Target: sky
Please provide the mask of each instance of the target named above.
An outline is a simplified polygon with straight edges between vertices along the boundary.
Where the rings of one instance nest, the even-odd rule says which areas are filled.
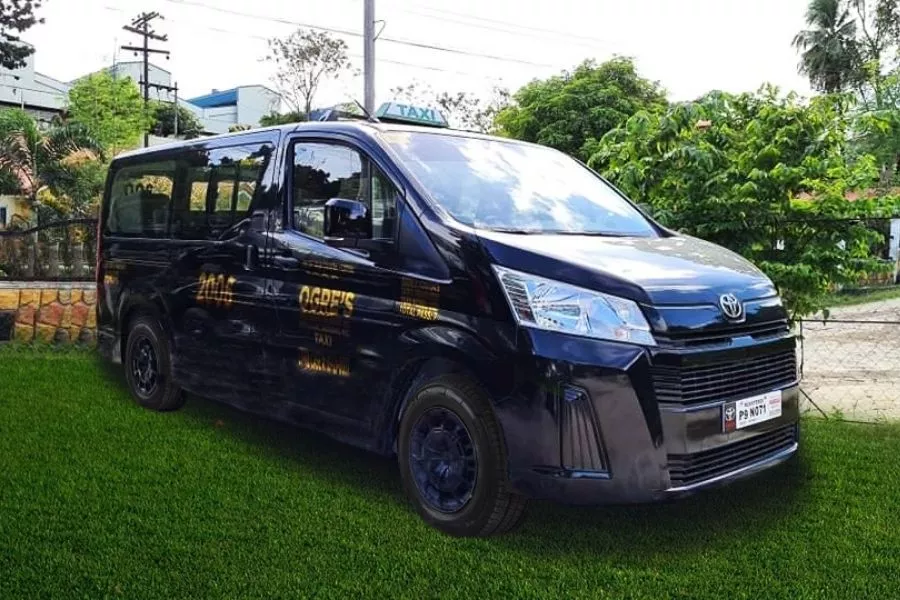
[[[465,91],[486,96],[495,85],[514,91],[531,79],[549,77],[590,58],[602,61],[616,55],[633,56],[641,75],[660,82],[673,100],[691,100],[714,88],[734,92],[753,91],[766,81],[806,96],[811,94],[808,81],[797,73],[797,55],[790,42],[803,26],[807,0],[431,0],[376,0],[376,19],[384,23],[376,47],[376,105],[390,99],[390,89],[415,82],[439,92]],[[169,61],[157,57],[152,61],[172,72],[184,98],[241,85],[271,85],[272,66],[264,60],[268,37],[288,35],[301,24],[362,33],[364,0],[263,0],[46,0],[39,13],[47,21],[24,33],[23,38],[36,46],[35,67],[41,73],[66,81],[119,61],[139,59],[117,46],[138,43],[140,38],[121,29],[141,11],[158,11],[166,20],[154,22],[157,32],[169,35],[168,42],[155,44],[172,52]],[[349,75],[323,85],[315,104],[325,106],[363,97],[363,77]],[[355,67],[362,69],[362,37],[342,33]]]

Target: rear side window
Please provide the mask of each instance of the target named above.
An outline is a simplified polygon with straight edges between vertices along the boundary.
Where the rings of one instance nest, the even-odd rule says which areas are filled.
[[[195,240],[215,240],[249,216],[250,210],[261,187],[261,181],[274,150],[272,144],[250,144],[239,146],[209,149],[187,148],[174,159],[126,166],[117,170],[112,180],[106,229],[110,234],[135,237]]]
[[[176,177],[176,161],[164,161],[123,167],[117,171],[113,179],[110,193],[109,212],[107,220],[107,231],[117,235],[154,238],[167,237],[169,215]]]
[[[261,144],[197,151],[186,157],[183,162],[185,182],[182,193],[176,195],[172,226],[172,237],[177,239],[214,240],[249,216],[249,212],[260,186],[261,179],[270,159],[273,149],[271,145]]]

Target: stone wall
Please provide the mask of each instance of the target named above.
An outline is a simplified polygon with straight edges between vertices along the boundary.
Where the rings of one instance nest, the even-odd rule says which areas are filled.
[[[96,285],[92,282],[59,283],[55,282],[0,282],[0,342],[13,340],[19,342],[71,343],[94,344],[96,337]]]

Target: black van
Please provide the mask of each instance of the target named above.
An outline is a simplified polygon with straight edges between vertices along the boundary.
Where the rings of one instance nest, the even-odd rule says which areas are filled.
[[[391,104],[370,120],[332,120],[256,130],[135,151],[117,157],[111,165],[102,208],[98,271],[99,346],[106,357],[123,365],[129,387],[140,405],[157,410],[177,409],[185,391],[320,430],[342,440],[399,459],[404,488],[424,520],[454,535],[490,535],[510,530],[521,521],[527,498],[547,498],[569,503],[645,502],[676,496],[745,476],[789,459],[799,441],[796,347],[782,303],[769,279],[741,257],[715,245],[665,229],[644,214],[610,184],[576,161],[550,148],[432,126],[433,113]]]

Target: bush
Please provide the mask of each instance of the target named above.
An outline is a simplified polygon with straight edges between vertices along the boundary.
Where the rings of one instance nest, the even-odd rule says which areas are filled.
[[[664,225],[730,248],[759,265],[778,286],[791,313],[797,317],[825,307],[831,286],[852,283],[869,274],[881,272],[886,268],[872,249],[883,242],[882,234],[868,225],[866,218],[892,215],[897,199],[871,199],[849,202],[845,196],[850,190],[867,187],[877,176],[874,162],[869,156],[850,166],[845,159],[848,127],[844,97],[819,97],[806,104],[793,95],[782,96],[772,87],[763,87],[758,93],[735,95],[715,91],[695,102],[674,105],[663,113],[640,111],[604,137],[589,163],[600,170],[635,200],[647,205]]]

